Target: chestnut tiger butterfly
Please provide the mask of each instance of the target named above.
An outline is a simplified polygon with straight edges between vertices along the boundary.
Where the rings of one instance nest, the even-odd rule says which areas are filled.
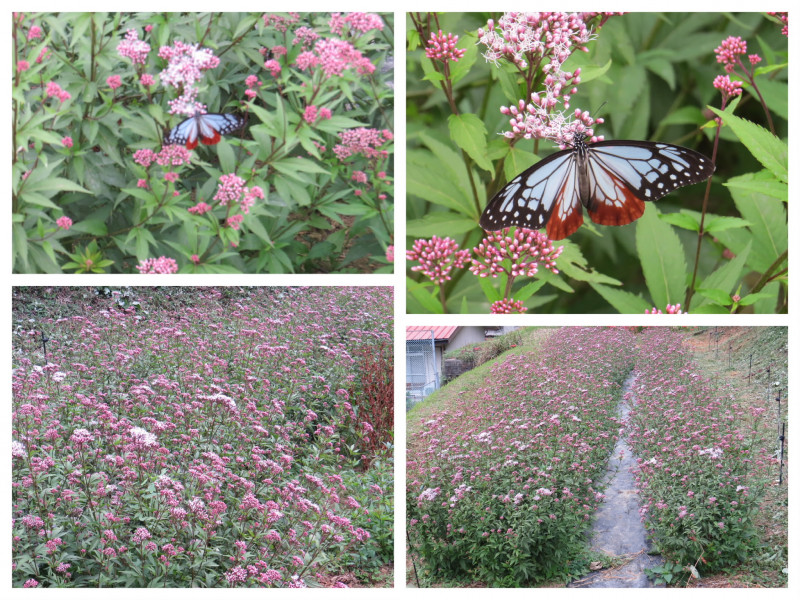
[[[677,188],[707,180],[714,173],[715,165],[709,158],[691,149],[664,143],[644,141],[601,141],[588,145],[583,135],[577,134],[571,146],[540,161],[514,178],[490,200],[480,219],[480,226],[486,231],[495,231],[512,226],[534,229],[546,227],[547,235],[552,240],[564,239],[576,231],[583,222],[583,205],[594,223],[605,225],[626,225],[641,217],[645,209],[644,201],[655,201]]]
[[[237,114],[206,113],[208,114],[197,114],[186,119],[171,130],[165,137],[164,141],[165,145],[174,144],[184,145],[190,150],[195,148],[199,142],[208,145],[218,144],[222,136],[239,129],[245,125],[246,121],[245,117]]]

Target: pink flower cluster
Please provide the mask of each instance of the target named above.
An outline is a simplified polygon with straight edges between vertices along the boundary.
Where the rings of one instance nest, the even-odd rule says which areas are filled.
[[[720,90],[725,98],[730,98],[742,94],[742,81],[732,81],[729,75],[725,75],[718,75],[713,82],[713,87]]]
[[[282,33],[286,32],[291,26],[300,21],[300,14],[295,12],[290,12],[288,17],[282,15],[272,14],[264,14],[262,17],[264,26],[273,28]]]
[[[788,12],[768,12],[769,15],[776,17],[780,20],[783,25],[781,32],[783,35],[788,37]]]
[[[490,308],[490,314],[521,314],[529,310],[524,305],[522,301],[516,301],[512,298],[503,299],[493,302]]]
[[[48,332],[55,327],[64,335],[48,343],[48,365],[38,366],[42,343],[21,331],[15,335],[12,422],[13,585],[20,587],[32,579],[44,588],[60,586],[69,571],[74,581],[102,571],[108,584],[145,586],[158,576],[167,587],[203,587],[211,582],[241,586],[299,587],[344,560],[382,553],[391,561],[392,495],[392,455],[384,452],[367,471],[352,469],[360,460],[360,430],[371,431],[367,414],[355,403],[362,394],[356,357],[376,343],[392,345],[393,301],[391,287],[259,287],[231,297],[225,289],[173,287],[158,298],[142,297],[148,316],[112,301],[76,307],[68,318],[37,317]],[[118,570],[120,560],[131,570],[126,576]],[[218,557],[214,560],[197,560],[201,555]]]
[[[458,36],[451,33],[445,35],[440,29],[437,34],[431,31],[431,37],[428,41],[428,47],[426,50],[426,57],[433,60],[438,60],[442,62],[447,62],[449,61],[456,62],[465,55],[466,49],[457,49]]]
[[[717,57],[717,62],[723,64],[726,71],[730,73],[734,70],[736,65],[740,62],[739,56],[746,54],[747,50],[747,43],[740,37],[729,36],[714,51]]]
[[[138,31],[134,29],[128,29],[126,33],[125,38],[117,47],[117,51],[121,56],[130,58],[133,63],[143,65],[146,63],[147,57],[151,49],[150,45],[143,41],[138,39]]]
[[[183,146],[174,144],[163,146],[158,153],[148,149],[141,149],[134,152],[133,157],[135,162],[141,166],[148,167],[155,162],[161,166],[178,166],[189,163],[191,159],[191,152]]]
[[[175,259],[162,256],[158,258],[149,258],[142,261],[140,263],[136,268],[140,273],[147,274],[170,274],[178,272],[178,265]]]
[[[61,103],[62,103],[71,98],[71,94],[60,87],[60,85],[52,81],[47,84],[45,92],[46,97],[57,97]]]
[[[187,44],[178,40],[171,46],[163,46],[159,49],[158,56],[168,61],[168,65],[160,74],[161,81],[176,88],[184,88],[191,87],[203,77],[203,71],[215,68],[219,65],[219,59],[214,55],[213,50],[206,48],[199,49],[199,44]]]
[[[170,114],[180,114],[188,117],[205,113],[205,106],[195,101],[199,90],[194,86],[203,76],[203,71],[215,68],[219,65],[219,58],[215,56],[212,50],[207,48],[199,49],[199,44],[186,44],[177,39],[173,46],[162,46],[159,50],[158,56],[169,61],[167,67],[160,72],[160,79],[166,85],[170,85],[181,90],[181,95],[176,99],[170,101]]]
[[[238,202],[241,209],[244,214],[248,214],[250,209],[257,199],[264,199],[264,192],[259,186],[247,187],[244,185],[245,181],[234,173],[220,176],[220,184],[216,193],[213,199],[219,202],[220,206],[226,206],[230,203],[233,204]],[[236,222],[241,224],[241,218]]]
[[[312,70],[319,68],[327,78],[340,75],[347,69],[353,68],[359,74],[371,74],[376,68],[368,58],[363,56],[353,45],[346,41],[332,38],[323,38],[315,43],[313,51],[302,52],[296,59],[296,66],[302,70]]]
[[[502,231],[489,233],[473,251],[477,257],[472,259],[471,272],[477,276],[497,278],[502,273],[512,277],[536,275],[540,263],[548,270],[557,275],[556,260],[563,250],[563,246],[556,248],[546,235],[536,231],[516,227],[513,237],[508,235],[510,230],[507,228]]]
[[[393,134],[388,130],[380,130],[360,127],[343,131],[339,135],[341,142],[334,147],[334,153],[340,160],[344,160],[355,154],[362,154],[368,158],[383,158],[388,156],[388,151],[378,149],[393,139]]]
[[[340,13],[333,13],[328,25],[332,32],[338,35],[345,35],[348,33],[366,33],[373,30],[382,31],[384,27],[381,17],[376,14],[359,12],[353,12],[343,15]]]
[[[586,44],[596,38],[586,24],[584,15],[580,13],[564,13],[554,12],[530,13],[510,12],[503,15],[496,24],[491,18],[485,27],[478,30],[479,42],[487,48],[485,56],[488,61],[496,63],[501,59],[509,61],[523,69],[532,61],[540,62],[545,58],[559,65],[563,63],[575,49],[586,50]]]
[[[431,279],[435,284],[440,285],[451,279],[450,274],[453,268],[463,268],[470,255],[469,250],[459,250],[458,244],[448,237],[440,238],[434,235],[430,241],[423,239],[416,240],[411,250],[407,251],[406,256],[407,260],[415,260],[421,264],[411,267],[411,271],[419,271]]]
[[[680,303],[674,305],[668,304],[666,306],[666,314],[684,314],[681,308]],[[664,314],[661,310],[656,307],[651,308],[653,309],[645,309],[645,314]]]
[[[510,130],[504,133],[506,138],[547,139],[555,141],[563,148],[572,143],[578,134],[596,141],[603,138],[594,138],[592,125],[603,121],[594,121],[587,112],[576,110],[573,117],[568,115],[571,96],[575,94],[580,80],[580,69],[571,72],[561,69],[564,63],[575,50],[587,51],[587,44],[597,37],[587,24],[601,13],[562,13],[558,12],[530,13],[505,13],[497,23],[490,19],[485,29],[478,29],[479,42],[487,47],[485,59],[496,64],[501,60],[512,62],[519,71],[542,71],[544,91],[530,91],[530,101],[526,98],[509,107],[501,107],[501,114],[511,115]],[[603,19],[596,25],[600,27],[611,14],[603,13]],[[557,108],[563,104],[563,111]]]

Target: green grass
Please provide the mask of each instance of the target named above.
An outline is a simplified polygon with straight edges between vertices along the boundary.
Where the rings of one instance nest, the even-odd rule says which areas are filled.
[[[488,373],[495,361],[504,356],[517,354],[524,354],[539,349],[541,343],[555,330],[552,328],[525,328],[521,333],[519,345],[463,374],[415,405],[406,414],[407,440],[420,430],[420,424],[429,419],[433,414],[451,408],[455,399],[461,392],[472,391],[487,384]],[[485,344],[490,344],[494,341],[489,341]]]

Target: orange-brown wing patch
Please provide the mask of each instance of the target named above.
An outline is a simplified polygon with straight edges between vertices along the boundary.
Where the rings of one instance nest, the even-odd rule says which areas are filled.
[[[565,174],[554,200],[554,205],[546,229],[548,238],[552,240],[561,240],[573,234],[583,224],[583,211],[578,192],[577,174],[575,169],[570,169]]]
[[[214,135],[209,137],[202,134],[200,136],[202,139],[203,144],[212,145],[217,144],[221,140],[221,136],[219,132],[215,130],[213,130]]]
[[[623,180],[610,170],[601,167],[595,171],[595,179],[592,187],[590,200],[587,206],[588,213],[592,221],[598,224],[616,226],[629,224],[642,216],[645,209],[644,202],[636,196]]]

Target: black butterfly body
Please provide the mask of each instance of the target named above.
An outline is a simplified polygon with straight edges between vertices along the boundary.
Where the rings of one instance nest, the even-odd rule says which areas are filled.
[[[245,117],[235,114],[209,113],[205,114],[197,114],[188,118],[176,126],[166,135],[164,143],[185,145],[190,150],[195,148],[199,142],[208,145],[212,145],[218,143],[223,135],[227,134],[239,129],[245,125],[246,121]]]
[[[534,229],[546,227],[548,238],[555,240],[566,238],[577,230],[583,222],[582,204],[586,208],[592,221],[602,225],[625,225],[641,217],[644,212],[644,202],[657,200],[677,188],[707,180],[716,168],[712,160],[693,150],[665,143],[642,141],[602,141],[587,145],[582,136],[576,136],[573,146],[543,159],[511,180],[487,205],[480,219],[481,227],[490,232],[513,226]]]

